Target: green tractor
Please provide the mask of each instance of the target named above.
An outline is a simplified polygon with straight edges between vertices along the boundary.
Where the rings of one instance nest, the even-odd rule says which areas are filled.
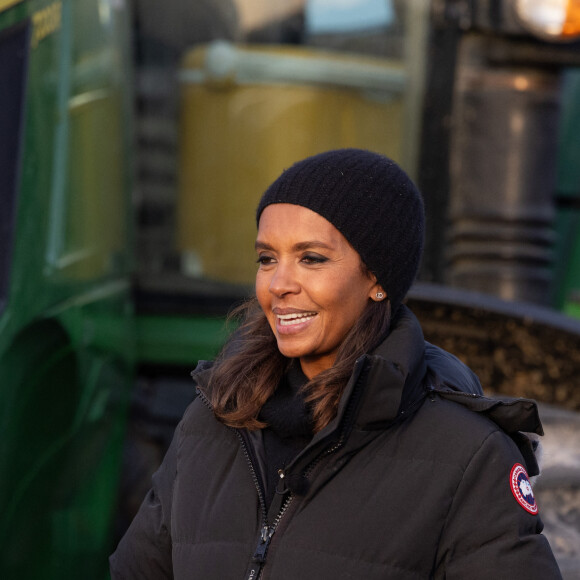
[[[129,18],[121,3],[71,0],[1,0],[0,11],[0,287],[0,576],[6,579],[104,578],[107,572],[106,557],[110,550],[127,409],[134,368],[134,325],[130,292],[130,194],[129,152],[131,101],[127,83],[130,71],[127,49]]]

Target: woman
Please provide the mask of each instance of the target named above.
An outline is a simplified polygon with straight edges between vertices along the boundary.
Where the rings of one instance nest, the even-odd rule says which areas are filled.
[[[539,473],[529,438],[521,432],[542,432],[535,403],[525,400],[508,402],[483,398],[477,377],[451,355],[425,342],[417,319],[402,302],[415,277],[422,252],[424,220],[421,196],[404,172],[389,159],[367,151],[348,149],[324,153],[301,161],[283,173],[264,194],[258,208],[256,299],[245,306],[242,323],[214,364],[201,363],[193,374],[199,395],[186,412],[162,466],[154,476],[153,487],[111,561],[112,578],[295,579],[528,578],[545,580],[561,577],[545,537],[528,477]]]

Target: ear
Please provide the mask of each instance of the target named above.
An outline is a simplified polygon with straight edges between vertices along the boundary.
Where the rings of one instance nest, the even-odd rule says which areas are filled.
[[[370,288],[369,296],[372,300],[376,302],[380,302],[386,299],[387,295],[381,285],[377,282]]]

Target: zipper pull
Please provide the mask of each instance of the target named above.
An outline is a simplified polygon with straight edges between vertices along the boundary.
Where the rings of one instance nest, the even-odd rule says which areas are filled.
[[[255,550],[250,567],[246,575],[246,580],[256,580],[258,577],[262,567],[266,560],[266,553],[275,530],[274,528],[264,525],[262,528],[259,542]]]
[[[257,546],[252,561],[258,563],[263,564],[266,559],[266,553],[275,530],[266,525],[262,528],[260,540]]]

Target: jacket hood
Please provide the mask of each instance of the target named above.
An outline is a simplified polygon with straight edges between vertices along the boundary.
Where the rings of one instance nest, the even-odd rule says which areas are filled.
[[[424,352],[424,338],[419,322],[411,311],[405,306],[400,306],[393,321],[391,331],[386,338],[371,354],[364,357],[366,382],[356,423],[357,428],[368,430],[381,428],[398,418],[405,418],[425,395],[424,378],[427,370]]]
[[[428,389],[447,389],[454,392],[482,395],[483,391],[479,380],[475,373],[455,356],[425,341],[420,323],[410,309],[403,305],[398,310],[393,322],[391,331],[385,339],[372,353],[361,358],[357,362],[361,367],[359,372],[355,371],[342,399],[338,414],[341,417],[349,399],[355,389],[356,382],[366,382],[357,413],[356,428],[368,430],[383,428],[391,422],[408,418],[423,400]]]
[[[483,395],[483,390],[478,377],[475,373],[455,356],[448,352],[425,341],[425,356],[428,369],[434,381],[435,388],[447,388],[453,391],[457,391],[472,394]]]

